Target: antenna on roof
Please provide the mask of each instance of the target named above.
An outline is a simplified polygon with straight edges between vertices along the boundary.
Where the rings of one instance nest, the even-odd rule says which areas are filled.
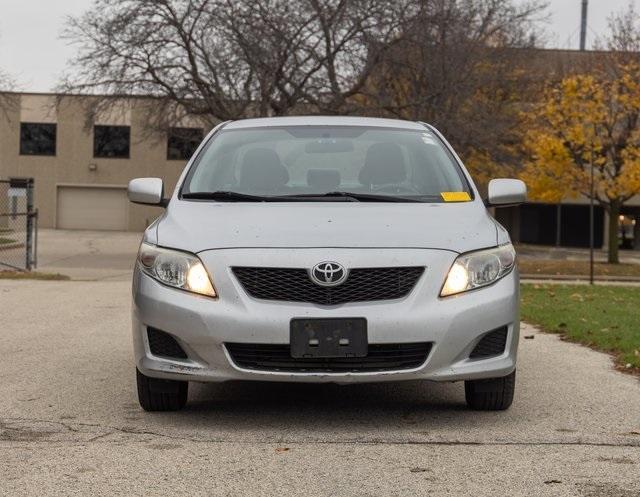
[[[586,50],[587,21],[588,0],[582,0],[581,20],[580,39],[580,50],[582,51]]]

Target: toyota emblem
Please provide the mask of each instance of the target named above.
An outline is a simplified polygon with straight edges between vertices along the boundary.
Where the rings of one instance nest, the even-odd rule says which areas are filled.
[[[336,286],[342,284],[346,279],[349,273],[342,265],[335,262],[321,262],[313,267],[310,272],[310,277],[313,282],[321,286],[330,287]]]

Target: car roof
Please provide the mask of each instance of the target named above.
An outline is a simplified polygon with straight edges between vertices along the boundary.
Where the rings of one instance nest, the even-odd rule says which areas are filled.
[[[226,130],[262,127],[301,126],[358,126],[381,127],[414,130],[425,130],[425,126],[418,122],[392,119],[364,117],[344,116],[289,116],[283,117],[255,118],[232,121],[225,125]]]

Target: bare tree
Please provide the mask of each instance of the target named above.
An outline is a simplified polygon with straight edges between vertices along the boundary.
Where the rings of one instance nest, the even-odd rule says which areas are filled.
[[[531,71],[524,62],[539,38],[538,21],[544,18],[545,4],[539,1],[517,2],[510,0],[436,0],[429,2],[418,2],[418,13],[408,22],[400,44],[386,59],[384,70],[378,72],[371,87],[370,112],[387,113],[398,117],[431,122],[446,134],[467,159],[472,158],[486,163],[480,165],[486,170],[489,162],[497,164],[515,163],[518,159],[517,145],[520,141],[518,126],[519,107],[529,98],[533,98]]]
[[[9,75],[9,74],[4,71],[0,69],[0,91],[8,91],[12,90],[15,86],[15,82],[14,81]]]
[[[358,112],[360,107],[355,97],[361,96],[373,74],[381,67],[381,63],[386,54],[401,41],[406,21],[416,14],[415,1],[386,1],[372,0],[356,1],[342,0],[338,2],[310,0],[309,4],[317,18],[315,29],[318,44],[314,51],[316,60],[322,65],[322,71],[307,94],[307,100],[321,112],[332,113]]]
[[[16,105],[17,97],[7,92],[15,91],[17,87],[15,79],[7,72],[0,68],[0,113],[9,118],[9,110],[14,110]]]
[[[64,36],[79,46],[78,54],[72,64],[72,70],[61,86],[65,91],[116,96],[142,95],[155,97],[153,119],[185,113],[211,121],[231,119],[247,114],[255,84],[252,68],[238,63],[234,45],[221,33],[218,12],[222,5],[220,0],[193,0],[189,1],[157,0],[96,0],[90,11],[78,18],[69,18]],[[112,99],[92,99],[94,112],[109,105]]]
[[[609,34],[604,41],[604,46],[611,51],[620,52],[640,52],[640,15],[636,10],[633,2],[630,1],[626,9],[612,15],[608,19]]]
[[[317,111],[331,113],[348,111],[348,99],[361,90],[384,53],[396,40],[400,31],[402,14],[412,2],[387,0],[315,0],[252,2],[242,2],[227,0],[226,19],[240,50],[242,60],[256,71],[259,93],[256,99],[261,104],[260,113],[280,115],[295,112],[296,107],[301,103]]]
[[[161,125],[163,117],[184,113],[212,122],[252,115],[284,115],[311,109],[323,112],[345,112],[350,99],[362,89],[382,55],[398,37],[402,15],[411,5],[411,0],[267,0],[258,2],[250,0],[96,0],[90,11],[81,17],[69,19],[65,36],[78,46],[78,54],[62,87],[67,92],[94,93],[110,95],[154,95],[152,119]],[[98,98],[92,100],[94,112],[113,100]]]

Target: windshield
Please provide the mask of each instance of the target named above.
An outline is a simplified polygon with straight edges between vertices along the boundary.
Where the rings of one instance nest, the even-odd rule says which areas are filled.
[[[226,196],[213,196],[217,200],[233,198],[244,200],[249,198],[300,197],[311,200],[315,197],[341,198],[338,194],[352,193],[358,199],[380,199],[435,202],[443,201],[452,192],[458,192],[463,199],[471,200],[471,193],[468,184],[455,160],[436,136],[427,130],[413,130],[352,126],[291,126],[229,130],[222,130],[209,143],[187,175],[181,193],[186,198],[206,198],[207,194],[223,192]]]

